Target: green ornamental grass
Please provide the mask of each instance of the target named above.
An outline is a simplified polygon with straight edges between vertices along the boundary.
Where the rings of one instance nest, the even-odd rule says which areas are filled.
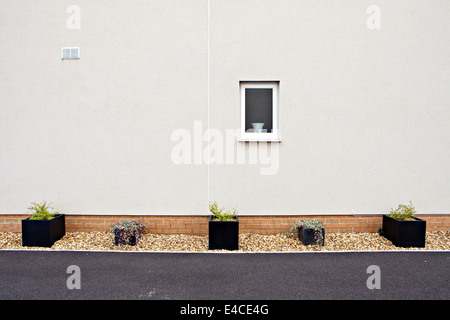
[[[32,211],[32,216],[28,219],[33,220],[49,220],[51,219],[60,213],[60,212],[56,211],[54,212],[50,212],[51,209],[53,209],[50,205],[52,204],[45,201],[41,203],[32,202],[30,207],[27,208]]]
[[[226,221],[231,221],[235,220],[238,213],[236,209],[233,209],[233,211],[225,211],[223,208],[219,208],[217,202],[210,202],[209,206],[210,212],[211,212],[213,216],[213,220]]]
[[[393,210],[392,207],[388,216],[395,219],[400,220],[415,220],[415,216],[413,215],[417,212],[416,211],[411,201],[410,200],[409,205],[400,204],[396,210]]]

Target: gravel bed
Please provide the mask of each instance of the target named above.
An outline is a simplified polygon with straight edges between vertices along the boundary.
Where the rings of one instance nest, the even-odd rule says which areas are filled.
[[[393,245],[390,241],[376,233],[328,233],[325,238],[325,246],[305,246],[298,239],[294,239],[283,234],[272,235],[244,234],[239,235],[239,252],[287,252],[310,251],[343,251],[350,250],[355,251],[378,250],[450,250],[450,232],[446,231],[426,232],[426,248],[400,248]],[[172,234],[144,234],[136,246],[114,246],[114,234],[107,232],[76,232],[66,233],[64,237],[58,241],[50,248],[22,247],[21,242],[21,233],[3,232],[0,235],[0,249],[34,249],[57,250],[83,250],[94,251],[98,250],[121,251],[169,251],[202,252],[227,251],[225,250],[208,250],[208,236],[204,236]]]

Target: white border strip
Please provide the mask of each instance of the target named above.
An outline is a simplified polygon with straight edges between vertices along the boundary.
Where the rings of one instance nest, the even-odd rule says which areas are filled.
[[[421,250],[420,249],[386,250],[327,250],[316,251],[312,250],[298,251],[158,251],[144,250],[140,251],[136,250],[69,250],[47,249],[0,249],[0,252],[6,251],[7,252],[15,251],[19,252],[23,251],[58,252],[77,252],[86,253],[84,252],[100,253],[104,252],[109,253],[168,253],[211,254],[269,254],[273,253],[278,254],[287,254],[310,253],[363,253],[367,252],[368,253],[403,252],[407,253],[414,252],[437,252],[450,253],[450,250],[429,250],[425,249]]]

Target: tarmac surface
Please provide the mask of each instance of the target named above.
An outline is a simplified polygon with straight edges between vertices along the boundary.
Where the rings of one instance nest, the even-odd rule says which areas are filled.
[[[38,251],[25,250],[13,251],[1,250],[0,255],[0,300],[38,299],[63,300],[108,300],[112,299],[129,300],[248,300],[376,300],[380,299],[421,300],[450,300],[450,251],[341,252],[257,253],[189,253]]]

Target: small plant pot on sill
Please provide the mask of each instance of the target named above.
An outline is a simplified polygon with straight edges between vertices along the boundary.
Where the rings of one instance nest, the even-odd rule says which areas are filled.
[[[213,218],[211,215],[209,222],[209,250],[221,249],[230,250],[238,250],[239,244],[239,221],[237,216],[235,220],[229,221],[216,221],[211,219]]]
[[[391,241],[395,246],[400,247],[425,247],[426,221],[418,218],[414,217],[414,220],[398,220],[387,215],[383,215],[383,231],[384,237]]]
[[[298,236],[300,241],[305,245],[317,245],[319,244],[323,246],[325,242],[325,230],[326,229],[322,228],[322,238],[320,242],[319,243],[316,237],[315,230],[311,228],[304,228],[302,225],[299,229]]]
[[[45,247],[50,247],[57,241],[62,238],[65,234],[65,214],[58,214],[50,220],[31,220],[28,218],[22,220],[22,246]]]

